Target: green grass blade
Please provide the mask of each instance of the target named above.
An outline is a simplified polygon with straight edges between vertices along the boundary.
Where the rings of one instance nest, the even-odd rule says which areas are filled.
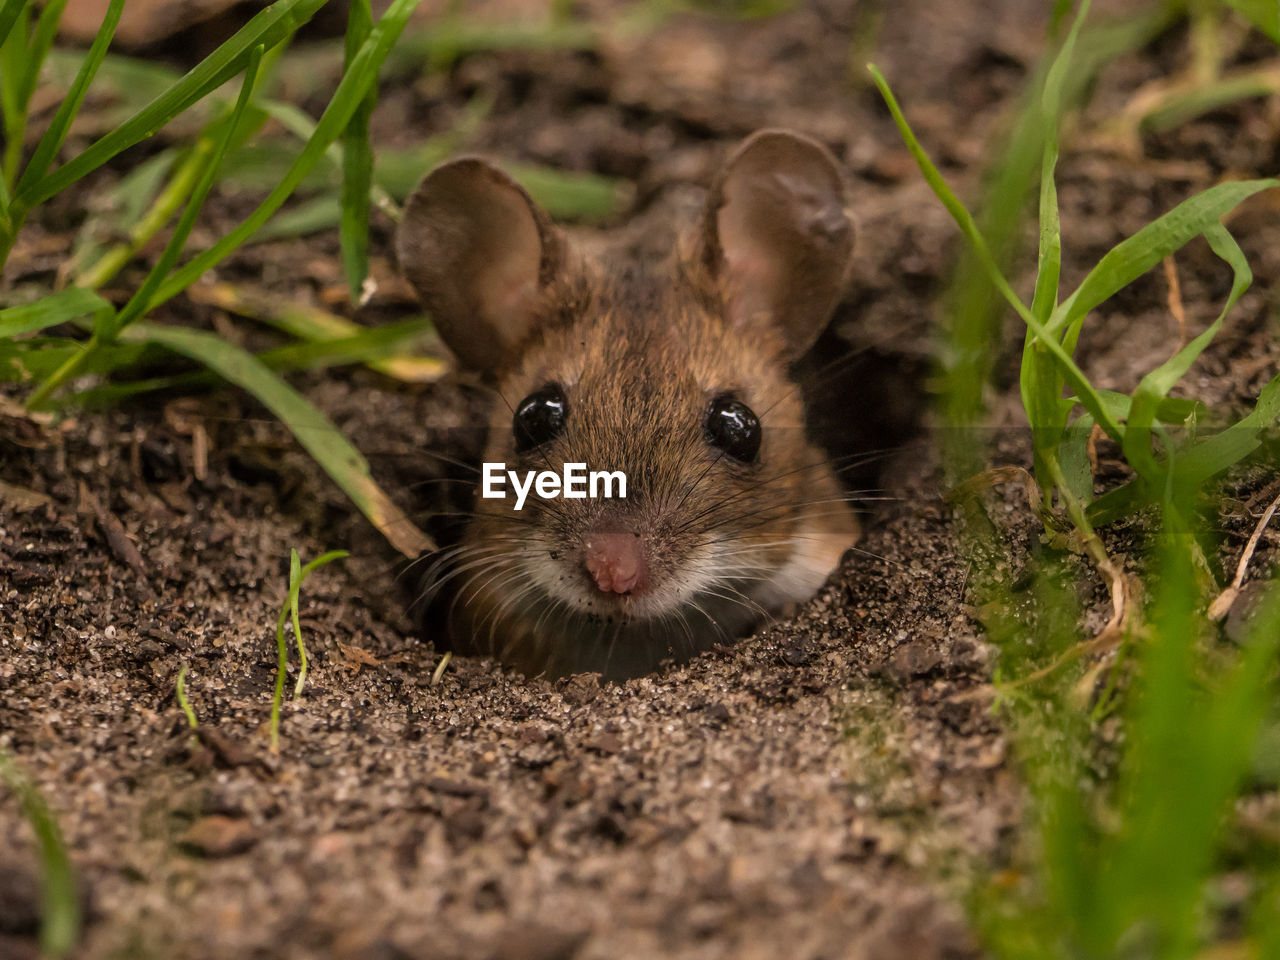
[[[395,68],[399,71],[421,71],[425,62],[432,69],[443,70],[464,54],[481,52],[524,50],[546,51],[591,50],[599,44],[598,30],[590,24],[577,21],[559,22],[554,20],[528,23],[517,20],[480,22],[459,17],[445,17],[432,24],[430,30],[413,33],[397,51]]]
[[[85,341],[56,337],[38,337],[22,340],[0,338],[0,382],[23,382],[46,379],[84,349]],[[101,347],[81,370],[82,374],[96,373],[107,374],[119,368],[142,362],[147,351],[144,345]]]
[[[58,25],[68,0],[49,0],[40,12],[28,51],[28,55],[19,88],[19,105],[25,112],[38,83],[40,71],[55,39]]]
[[[169,275],[181,254],[219,171],[222,160],[239,127],[240,121],[252,97],[264,49],[260,44],[252,50],[236,104],[228,117],[214,125],[224,127],[221,131],[206,131],[205,137],[220,136],[202,171],[176,227],[162,254],[140,287],[121,310],[99,334],[104,342],[110,342],[120,330],[141,316],[154,293]]]
[[[277,672],[272,697],[272,703],[269,726],[269,744],[272,753],[279,753],[280,710],[283,699],[288,657],[288,645],[284,633],[284,626],[288,617],[289,606],[287,596],[278,616],[276,628],[277,658]],[[298,563],[296,549],[291,549],[290,576],[290,584],[295,580],[294,570]]]
[[[1229,5],[1250,21],[1271,39],[1280,45],[1280,5],[1273,0],[1225,0]]]
[[[1174,385],[1179,381],[1220,330],[1227,314],[1252,283],[1252,273],[1242,250],[1226,228],[1216,221],[1204,232],[1213,251],[1231,266],[1233,273],[1232,288],[1220,313],[1208,328],[1181,349],[1171,358],[1144,377],[1135,391],[1123,446],[1125,457],[1140,475],[1153,479],[1159,471],[1152,455],[1149,434],[1156,417],[1157,405]]]
[[[971,215],[951,190],[916,138],[882,74],[872,64],[869,69],[889,109],[908,148],[931,188],[958,225],[992,283],[1040,339],[1047,351],[1056,359],[1065,380],[1069,383],[1079,399],[1109,436],[1118,440],[1123,432],[1118,423],[1109,415],[1095,389],[1069,355],[1014,292],[996,263]]]
[[[899,131],[928,184],[955,221],[979,259],[981,265],[993,284],[1014,309],[1026,320],[1034,320],[1026,306],[1012,289],[991,254],[971,215],[947,184],[916,138],[882,74],[874,65],[867,65],[874,81],[890,110]]]
[[[124,0],[111,0],[102,23],[69,91],[61,103],[49,127],[42,137],[17,186],[19,192],[30,189],[34,183],[45,175],[63,143],[105,56],[123,11]]]
[[[299,594],[303,581],[316,569],[334,560],[346,558],[350,553],[344,550],[330,551],[311,561],[303,567],[299,568],[299,558],[296,550],[291,550],[291,563],[290,586],[288,602],[295,639],[299,654],[300,662],[299,674],[295,686],[294,697],[301,696],[303,690],[308,667],[308,658],[300,624],[299,601]]]
[[[176,698],[184,714],[191,729],[198,729],[198,720],[186,694],[185,682],[188,672],[188,665],[184,663],[178,673],[176,683]]]
[[[153,297],[147,310],[171,298],[195,281],[253,235],[283,203],[302,179],[320,160],[329,146],[340,136],[376,79],[380,66],[402,31],[418,0],[394,0],[387,12],[374,28],[345,73],[333,97],[317,124],[315,132],[282,181],[247,219],[210,249],[194,258],[171,276]]]
[[[1217,81],[1193,88],[1166,100],[1141,118],[1141,129],[1155,132],[1165,132],[1216,109],[1248,99],[1273,96],[1280,88],[1280,73],[1277,69],[1275,61],[1271,59],[1256,69],[1248,69]]]
[[[1191,952],[1173,947],[1166,937],[1182,937],[1176,928],[1195,920],[1196,877],[1201,870],[1188,868],[1212,847],[1214,817],[1196,819],[1190,834],[1174,829],[1213,789],[1202,767],[1203,731],[1188,731],[1186,719],[1193,707],[1194,639],[1199,627],[1198,598],[1185,541],[1180,544],[1178,512],[1170,504],[1164,515],[1164,538],[1159,597],[1151,607],[1153,640],[1144,657],[1126,727],[1129,750],[1125,759],[1121,829],[1103,848],[1107,856],[1097,878],[1108,918],[1101,925],[1082,915],[1076,923],[1095,934],[1095,942],[1085,945],[1088,952],[1114,945],[1128,923],[1144,920],[1151,925],[1153,956],[1188,957]],[[1157,841],[1165,846],[1163,863],[1153,865],[1150,855]],[[1172,794],[1165,793],[1175,776],[1178,782]],[[1184,776],[1194,770],[1195,781]]]
[[[372,478],[368,463],[323,413],[250,353],[208,332],[137,322],[127,331],[130,340],[157,343],[205,365],[227,380],[252,394],[286,424],[301,444],[395,548],[413,559],[433,546],[429,538],[418,529]]]
[[[301,343],[294,343],[266,351],[258,357],[272,370],[312,370],[324,367],[373,362],[393,355],[405,347],[406,343],[428,331],[432,326],[430,319],[424,316],[415,316],[399,321],[368,328],[355,327],[356,332],[347,335]]]
[[[1044,146],[1041,170],[1041,187],[1039,209],[1039,240],[1037,280],[1031,310],[1041,322],[1046,322],[1056,304],[1061,261],[1061,238],[1055,172],[1059,149],[1058,133],[1065,82],[1072,60],[1076,42],[1090,6],[1089,0],[1084,0],[1057,55],[1049,68],[1041,98]]]
[[[110,303],[93,291],[80,288],[69,288],[44,298],[34,303],[0,310],[0,338],[8,338],[20,334],[43,329],[101,311],[115,312]]]
[[[1155,419],[1163,423],[1178,424],[1183,423],[1189,416],[1202,415],[1206,409],[1201,402],[1189,399],[1163,397],[1156,406]],[[1098,393],[1112,416],[1119,421],[1129,420],[1133,398],[1126,394],[1099,388]]]
[[[11,204],[11,194],[4,176],[0,175],[0,236],[7,237],[12,231],[9,211]]]
[[[305,643],[302,636],[299,611],[299,595],[303,576],[299,556],[296,549],[291,549],[289,587],[286,608],[289,612],[299,657],[299,671],[293,694],[295,698],[300,696],[303,689],[308,666],[308,658]]]
[[[416,147],[408,150],[380,149],[375,159],[375,184],[382,185],[387,178],[386,167],[392,166],[392,182],[399,182],[401,164],[412,165],[402,178],[408,182],[404,189],[406,195],[421,177],[423,172],[449,156],[463,140],[459,129],[472,125],[466,117],[446,133],[428,139]],[[269,191],[284,177],[293,162],[277,141],[270,140],[241,148],[228,157],[225,180],[244,190]],[[315,133],[315,120],[292,105],[267,99],[260,104],[262,110],[305,144]],[[340,144],[333,144],[325,153],[331,163],[318,165],[299,185],[298,190],[325,190],[339,187],[342,169],[342,150]],[[430,162],[423,164],[416,161],[416,151],[423,151]]]
[[[447,131],[405,150],[382,149],[375,158],[369,200],[398,222],[399,216],[396,201],[405,199],[425,172],[449,157],[467,141],[490,111],[491,98],[478,93],[468,104],[461,119]],[[340,186],[344,168],[344,151],[340,142],[331,144],[324,153],[329,163],[317,165],[300,181],[297,190],[321,191],[310,214],[282,214],[255,234],[255,240],[329,228],[340,225],[341,209]],[[602,185],[610,191],[608,216],[629,203],[631,187],[626,181],[593,175],[539,169],[548,186],[537,199],[555,217],[573,217],[584,202],[584,194],[594,188],[598,197]],[[227,159],[227,180],[246,190],[271,190],[284,178],[293,162],[275,145],[267,143],[240,149]],[[317,122],[293,105],[277,101],[264,101],[261,108],[304,144],[314,136]],[[599,203],[588,197],[585,205],[599,207]],[[290,218],[286,227],[278,227],[278,221]],[[329,210],[327,219],[320,213]]]
[[[315,136],[317,123],[309,114],[294,104],[277,100],[265,100],[259,105],[266,114],[277,121],[283,128],[305,144]],[[326,146],[325,153],[336,171],[341,169],[341,147],[334,142]]]
[[[515,166],[507,169],[512,175],[550,215],[558,219],[594,223],[610,218],[626,207],[632,186],[627,181],[602,176],[529,166]],[[304,236],[342,226],[343,204],[336,190],[331,190],[278,214],[257,232],[250,242],[260,242],[287,237]],[[430,150],[414,151],[427,160],[413,165],[411,177],[403,178],[399,167],[387,180],[388,192],[392,197],[403,198],[422,175],[451,153],[440,144],[434,144]],[[375,181],[381,183],[383,179],[384,161],[388,159],[384,152],[377,160]],[[398,165],[400,157],[390,159]],[[407,178],[411,186],[404,187]]]
[[[1047,72],[1041,99],[1040,127],[1043,144],[1040,180],[1038,266],[1031,311],[1041,325],[1047,322],[1057,304],[1061,259],[1061,231],[1055,172],[1059,151],[1058,138],[1063,88],[1080,28],[1087,14],[1089,3],[1085,1],[1074,20],[1062,46]],[[1020,387],[1023,404],[1033,433],[1035,471],[1042,489],[1052,489],[1052,470],[1049,461],[1062,439],[1070,409],[1061,397],[1063,379],[1032,326],[1027,326],[1020,375]],[[1086,486],[1077,472],[1067,474],[1072,489]],[[1086,503],[1093,498],[1090,483],[1082,500]]]
[[[1125,765],[1127,783],[1122,784],[1124,830],[1118,834],[1105,880],[1112,903],[1126,904],[1116,931],[1117,938],[1140,922],[1151,925],[1151,956],[1192,957],[1203,933],[1199,904],[1204,900],[1205,879],[1212,874],[1215,845],[1236,793],[1243,782],[1271,696],[1274,657],[1280,638],[1280,598],[1273,585],[1260,606],[1242,650],[1228,669],[1215,669],[1196,654],[1203,626],[1188,544],[1191,532],[1181,528],[1174,507],[1168,503],[1165,516],[1166,540],[1160,595],[1152,607],[1153,638],[1137,683],[1127,738],[1131,745]]]
[[[257,354],[256,359],[273,371],[316,370],[335,366],[362,364],[392,374],[398,371],[397,362],[416,361],[429,372],[428,362],[443,368],[443,362],[416,357],[407,357],[401,352],[408,342],[431,328],[430,319],[423,317],[415,317],[402,321],[385,324],[372,328],[351,327],[357,332],[304,343],[293,343]],[[124,399],[152,391],[179,389],[189,391],[221,382],[217,375],[207,370],[202,370],[121,383],[111,383],[89,388],[68,396],[64,402],[85,408],[98,409],[114,406]],[[117,366],[137,357],[120,356]],[[6,359],[4,347],[0,343],[0,363]],[[1,366],[0,379],[4,379]]]
[[[1198,491],[1209,480],[1247,457],[1259,447],[1263,431],[1273,427],[1280,421],[1280,376],[1276,376],[1263,388],[1252,411],[1234,424],[1178,453],[1176,475],[1177,487],[1190,491]],[[1152,493],[1163,493],[1163,490],[1151,491],[1135,480],[1102,495],[1090,507],[1089,520],[1096,525],[1103,525],[1130,514],[1150,502]],[[1175,402],[1166,398],[1161,407]]]
[[[107,283],[178,214],[197,185],[216,143],[207,137],[201,137],[188,148],[162,190],[156,194],[143,214],[126,230],[124,239],[114,244],[99,257],[81,271],[77,278],[81,285],[96,288]]]
[[[27,0],[5,0],[0,7],[0,47],[5,43]]]
[[[16,183],[17,168],[25,139],[27,116],[27,104],[22,98],[21,92],[30,52],[28,45],[30,34],[31,7],[23,3],[19,8],[16,21],[0,51],[0,99],[0,111],[3,115],[4,140],[0,170],[9,187]]]
[[[195,103],[244,70],[253,50],[259,46],[270,48],[290,36],[318,10],[326,0],[278,0],[253,17],[246,25],[163,94],[119,127],[104,136],[77,156],[14,198],[29,208],[55,195],[124,150],[151,135]]]
[[[1074,293],[1060,305],[1049,325],[1051,331],[1060,333],[1195,237],[1207,231],[1240,203],[1254,194],[1280,185],[1280,180],[1269,178],[1222,183],[1186,200],[1110,250],[1089,273]]]
[[[343,207],[340,190],[344,187],[346,171],[342,138],[326,147],[324,154],[329,163],[312,169],[300,182],[297,189],[303,189],[309,184],[320,189],[330,189],[337,185],[339,189],[332,191],[332,195],[320,198],[331,200],[335,209],[341,211]],[[264,111],[305,144],[315,135],[317,122],[294,105],[278,101],[268,101],[261,104]],[[378,183],[373,157],[370,152],[370,202],[384,207],[393,202]],[[279,166],[280,171],[268,181],[267,188],[274,187],[293,163],[286,158],[283,167],[258,154],[259,176],[268,175],[272,166]],[[354,123],[365,108],[363,101],[350,122]],[[376,90],[370,90],[369,97],[376,99]],[[333,222],[337,225],[342,217],[340,212]],[[452,130],[447,136],[454,138]],[[266,150],[278,149],[266,146]]]
[[[201,285],[199,301],[267,325],[292,337],[308,342],[325,341],[332,343],[350,338],[358,338],[372,346],[372,338],[402,326],[396,323],[386,323],[366,328],[319,307],[250,287],[224,283]],[[410,344],[397,345],[393,340],[384,343],[384,349],[396,351],[380,360],[372,358],[373,350],[359,361],[391,377],[408,382],[435,382],[447,369],[446,363],[437,356],[410,354]],[[422,316],[403,322],[403,328],[413,337],[431,327],[429,318]]]
[[[124,263],[131,256],[135,241],[134,230],[156,197],[181,153],[177,146],[171,146],[135,166],[118,183],[99,195],[100,208],[90,212],[78,231],[71,255],[60,268],[60,274],[69,277],[73,285],[96,288],[116,272],[103,261]],[[120,235],[128,236],[128,241],[115,242]]]
[[[1057,135],[1046,138],[1041,171],[1041,189],[1039,205],[1039,226],[1038,269],[1031,310],[1042,321],[1046,323],[1057,303],[1058,288],[1061,262],[1061,245],[1060,224],[1056,186],[1054,176],[1058,154]]]
[[[375,85],[361,102],[342,135],[343,167],[340,236],[341,252],[352,304],[359,303],[363,286],[368,270],[368,237],[373,166],[373,156],[369,136],[369,123],[378,92]],[[345,51],[345,64],[348,69],[372,28],[372,16],[369,0],[350,0]]]
[[[239,191],[265,194],[275,187],[291,167],[294,157],[277,138],[263,138],[258,141],[233,150],[225,160],[222,183]],[[299,192],[322,190],[334,187],[336,179],[324,165],[319,165],[307,175],[297,188]],[[267,101],[259,105],[268,116],[266,105],[271,101]]]
[[[1267,958],[1280,957],[1280,877],[1274,867],[1265,876],[1253,898],[1253,905],[1249,919],[1249,931],[1252,939],[1257,945],[1257,956]]]
[[[1078,417],[1067,426],[1058,447],[1057,454],[1062,474],[1066,479],[1070,491],[1080,503],[1087,506],[1093,501],[1093,478],[1092,467],[1088,454],[1088,443],[1094,424],[1093,417],[1086,413]]]
[[[1138,405],[1164,396],[1185,374],[1191,365],[1221,328],[1227,314],[1252,283],[1253,275],[1243,252],[1229,231],[1220,223],[1215,223],[1203,232],[1212,250],[1231,267],[1233,274],[1232,286],[1224,306],[1215,320],[1206,330],[1181,349],[1169,360],[1146,375],[1140,383],[1135,395],[1133,417],[1137,417]],[[1145,422],[1150,423],[1152,417],[1146,417]]]
[[[1140,482],[1135,479],[1121,486],[1108,491],[1100,496],[1088,506],[1087,517],[1089,521],[1095,528],[1107,525],[1125,516],[1130,515],[1147,504]]]
[[[548,213],[555,218],[596,222],[615,216],[628,206],[633,189],[632,184],[624,179],[589,173],[560,170],[549,167],[503,163],[504,169],[525,188]],[[374,177],[375,184],[397,201],[403,201],[420,181],[424,173],[445,160],[462,146],[466,132],[455,129],[405,150],[382,149],[377,156]]]
[[[129,120],[181,81],[184,73],[157,61],[143,60],[109,52],[102,63],[94,83],[95,110],[93,118],[97,130],[109,131]],[[83,64],[87,52],[55,46],[46,61],[45,73],[55,87],[69,89]],[[202,109],[199,104],[193,108],[198,111]]]
[[[64,958],[73,950],[78,939],[81,925],[81,903],[77,892],[74,871],[57,821],[34,785],[19,769],[7,752],[0,750],[0,782],[6,783],[17,796],[36,837],[42,871],[42,913],[40,944],[43,954],[49,958]]]
[[[961,248],[950,270],[947,288],[942,298],[943,338],[937,361],[944,422],[967,429],[979,423],[984,405],[984,390],[994,365],[1001,309],[1000,298],[967,248]],[[1043,167],[1044,114],[1042,93],[1050,62],[1040,65],[1022,98],[1007,137],[990,146],[975,220],[998,265],[1010,265],[1021,242],[1025,200]],[[1063,104],[1073,104],[1083,100],[1099,70],[1120,55],[1144,48],[1182,16],[1172,1],[1117,19],[1089,25],[1080,32],[1071,67],[1064,77]],[[981,471],[981,446],[961,441],[950,442],[946,457],[953,479]],[[1054,24],[1070,15],[1070,0],[1059,0],[1051,17]]]
[[[1275,426],[1280,419],[1280,376],[1276,376],[1263,388],[1253,410],[1239,421],[1180,454],[1178,479],[1180,483],[1197,488],[1211,477],[1227,469],[1254,451],[1260,443],[1260,432]]]
[[[630,192],[630,185],[627,181],[591,173],[563,171],[548,167],[515,164],[506,166],[507,171],[541,205],[554,217],[589,222],[598,222],[616,214],[625,206]]]
[[[329,551],[302,567],[296,549],[291,549],[289,591],[278,617],[276,630],[278,663],[276,680],[273,695],[270,725],[270,746],[273,753],[277,753],[279,748],[280,707],[282,703],[287,662],[287,645],[284,635],[284,624],[291,614],[301,665],[299,678],[295,688],[295,696],[300,695],[306,670],[307,658],[305,645],[302,639],[298,607],[300,589],[303,582],[312,571],[332,561],[344,558],[350,554],[346,551]]]
[[[333,194],[326,194],[293,206],[276,216],[251,238],[246,243],[259,243],[286,238],[306,236],[330,230],[341,223],[343,214],[341,199]]]

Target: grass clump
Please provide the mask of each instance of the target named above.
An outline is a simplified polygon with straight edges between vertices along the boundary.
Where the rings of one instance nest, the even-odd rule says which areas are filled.
[[[1268,590],[1239,649],[1224,646],[1207,608],[1218,588],[1207,568],[1197,512],[1210,482],[1254,453],[1280,413],[1280,376],[1264,386],[1252,411],[1214,432],[1204,429],[1205,408],[1168,395],[1214,338],[1253,278],[1246,258],[1222,220],[1236,206],[1280,183],[1270,178],[1221,183],[1191,197],[1109,250],[1071,293],[1060,291],[1062,246],[1055,180],[1060,116],[1077,77],[1073,63],[1089,4],[1085,0],[1071,23],[1025,117],[1024,140],[1041,144],[1036,281],[1029,303],[1016,293],[978,222],[950,189],[915,137],[885,78],[872,66],[872,76],[925,179],[955,220],[986,283],[1026,324],[1019,387],[1031,438],[1032,503],[1045,526],[1047,550],[1029,564],[1032,604],[986,577],[981,607],[988,634],[1001,650],[996,707],[1006,718],[1035,808],[1035,848],[1018,870],[992,878],[974,896],[974,915],[985,944],[995,956],[1013,958],[1194,957],[1220,937],[1212,881],[1233,859],[1232,810],[1254,774],[1255,757],[1274,725],[1280,618],[1280,587]],[[1198,236],[1231,268],[1232,285],[1214,321],[1152,369],[1128,395],[1097,388],[1074,357],[1090,313]],[[961,325],[947,372],[943,408],[953,426],[971,427],[988,362],[972,326]],[[1103,534],[1109,523],[1140,515],[1151,532],[1145,605],[1135,579],[1109,554]],[[1111,591],[1111,617],[1099,636],[1084,638],[1069,554],[1087,556]],[[1280,941],[1274,867],[1254,870],[1253,927],[1242,957]],[[1118,445],[1130,479],[1096,497],[1088,446],[1100,432]],[[976,558],[1002,553],[993,527],[973,510]],[[1013,475],[1007,470],[989,472],[985,482],[1003,482]],[[1006,228],[1018,218],[1006,209],[996,220]],[[1087,655],[1106,652],[1114,658],[1091,665]]]
[[[347,207],[341,230],[344,263],[352,291],[359,291],[367,271],[368,204],[353,199],[370,191],[368,117],[380,68],[419,0],[394,0],[378,23],[372,22],[367,3],[352,3],[348,26],[346,69],[328,105],[278,183],[244,221],[210,247],[184,260],[187,242],[229,151],[243,143],[269,116],[262,103],[264,64],[273,63],[297,30],[322,6],[324,0],[277,0],[257,14],[231,38],[124,121],[60,166],[53,164],[104,60],[124,2],[114,0],[54,119],[23,167],[21,153],[30,98],[50,46],[62,4],[47,3],[32,26],[33,3],[5,0],[0,12],[4,56],[0,69],[8,148],[0,181],[0,266],[5,261],[29,212],[235,81],[239,88],[235,101],[212,107],[203,129],[181,160],[172,154],[134,172],[132,188],[157,192],[124,243],[96,258],[79,285],[0,312],[0,364],[37,380],[27,406],[46,408],[68,384],[84,373],[108,373],[157,348],[189,358],[250,392],[273,411],[394,546],[413,557],[431,544],[372,479],[367,462],[326,417],[260,358],[213,334],[145,320],[148,314],[183,291],[251,238],[279,209],[336,142],[343,143],[343,181]],[[91,288],[105,281],[176,215],[177,219],[162,254],[132,296],[119,309]],[[89,336],[81,341],[44,337],[14,338],[73,321]],[[166,170],[173,171],[166,187],[160,187]],[[348,355],[370,345],[348,345]]]

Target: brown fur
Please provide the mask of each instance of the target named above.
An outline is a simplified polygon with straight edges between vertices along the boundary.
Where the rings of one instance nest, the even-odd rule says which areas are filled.
[[[837,191],[823,205],[814,248],[802,248],[803,220],[780,224],[762,245],[791,244],[780,267],[788,284],[808,283],[808,292],[771,308],[771,290],[742,295],[742,283],[723,267],[718,212],[739,151],[711,195],[700,233],[665,265],[582,262],[558,236],[547,245],[544,220],[527,199],[543,240],[537,290],[523,317],[502,319],[505,346],[488,365],[497,385],[485,458],[519,471],[561,468],[566,461],[627,474],[627,500],[541,500],[532,494],[518,513],[512,500],[476,499],[476,515],[454,557],[450,629],[461,648],[495,655],[529,674],[594,670],[616,676],[633,675],[739,635],[783,603],[805,598],[856,538],[856,523],[826,458],[805,439],[800,393],[787,374],[787,362],[825,326],[846,270],[851,231],[842,233],[829,206],[843,200],[843,184],[825,151],[798,138],[799,148],[779,135],[772,152],[801,150],[810,169],[827,163]],[[583,563],[584,542],[593,531],[630,531],[646,543],[652,589],[641,596],[619,596],[596,589]],[[711,399],[729,392],[758,414],[764,436],[756,463],[740,464],[706,441],[703,427]],[[512,428],[513,411],[523,398],[548,383],[560,384],[570,412],[563,433],[541,447],[517,455]],[[405,265],[428,306],[439,309],[452,267],[438,261],[428,267]],[[467,243],[452,225],[445,241],[424,222],[399,246],[402,257]],[[473,317],[437,316],[443,334],[472,325],[463,341],[473,355],[481,355]],[[769,195],[764,204],[775,222],[789,214]]]

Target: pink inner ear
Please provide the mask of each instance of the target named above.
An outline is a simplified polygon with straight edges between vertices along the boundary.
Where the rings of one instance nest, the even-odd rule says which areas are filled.
[[[770,322],[773,305],[772,293],[776,291],[779,282],[777,261],[759,245],[746,242],[740,237],[725,246],[725,273],[727,284],[729,319],[734,328]]]
[[[480,315],[489,323],[504,345],[509,347],[523,337],[528,328],[531,311],[537,297],[542,248],[537,226],[522,197],[509,189],[488,190],[473,198],[473,234],[468,269],[473,287],[472,294]]]
[[[536,264],[531,279],[529,270],[519,263],[507,263],[502,267],[489,270],[478,285],[477,294],[482,315],[491,319],[504,332],[510,329],[514,318],[522,318],[535,302],[537,293],[536,275]]]
[[[845,209],[845,186],[835,161],[819,144],[779,131],[765,131],[750,138],[729,162],[708,204],[715,221],[710,225],[729,321],[737,328],[768,329],[781,334],[792,356],[807,349],[825,326],[840,295],[852,247],[852,227]]]
[[[786,296],[788,260],[780,246],[793,228],[786,220],[789,215],[791,198],[786,179],[776,171],[747,177],[731,178],[725,186],[724,203],[718,214],[717,225],[723,261],[730,322],[736,327],[775,323],[780,298]]]

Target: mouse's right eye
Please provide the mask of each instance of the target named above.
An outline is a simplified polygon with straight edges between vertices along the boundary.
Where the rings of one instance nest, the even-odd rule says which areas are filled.
[[[760,421],[751,409],[732,395],[725,393],[713,399],[707,411],[704,429],[704,437],[707,442],[720,449],[731,458],[746,465],[755,461],[760,448],[762,437]]]
[[[528,395],[516,408],[513,423],[516,452],[522,453],[548,442],[563,430],[568,412],[567,401],[559,384],[551,383]]]

